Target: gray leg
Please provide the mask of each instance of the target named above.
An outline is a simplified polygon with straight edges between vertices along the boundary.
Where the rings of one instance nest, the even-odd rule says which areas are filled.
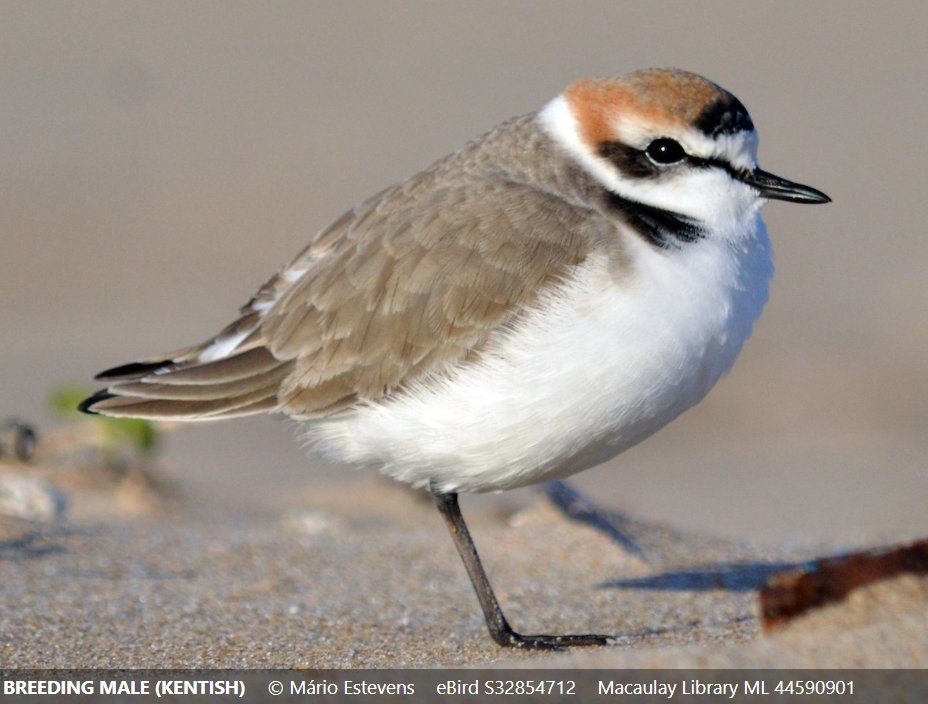
[[[448,527],[457,550],[463,562],[484,614],[490,634],[494,641],[501,646],[531,649],[555,649],[572,646],[607,645],[610,641],[609,637],[600,635],[521,635],[512,629],[502,611],[491,587],[459,507],[457,493],[438,493],[433,491],[436,504]]]

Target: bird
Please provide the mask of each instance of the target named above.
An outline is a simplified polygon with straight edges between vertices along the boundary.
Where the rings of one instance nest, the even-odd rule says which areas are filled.
[[[109,369],[96,376],[106,386],[79,405],[85,413],[166,421],[209,421],[263,413],[282,414],[298,421],[311,449],[329,460],[354,467],[373,467],[388,476],[431,493],[475,590],[490,636],[500,646],[543,650],[609,644],[613,637],[597,634],[523,635],[512,628],[496,598],[458,504],[459,493],[499,491],[565,477],[602,463],[651,435],[699,401],[732,366],[767,301],[773,270],[771,246],[760,209],[769,199],[807,204],[831,201],[822,191],[762,171],[757,164],[758,135],[747,109],[733,94],[702,76],[678,69],[656,68],[575,82],[536,112],[511,118],[413,176],[357,204],[311,238],[308,245],[254,294],[231,324],[201,344]]]

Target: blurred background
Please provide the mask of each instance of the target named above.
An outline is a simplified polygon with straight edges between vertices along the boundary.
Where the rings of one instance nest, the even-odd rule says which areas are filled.
[[[774,203],[765,208],[778,268],[769,307],[735,369],[700,406],[639,447],[574,481],[604,504],[647,518],[720,535],[779,541],[850,540],[875,533],[928,532],[928,356],[928,239],[925,235],[928,102],[925,89],[927,4],[919,2],[553,2],[547,1],[469,2],[55,2],[2,0],[0,9],[0,419],[15,415],[49,428],[45,397],[60,382],[86,382],[103,368],[199,341],[222,327],[265,279],[301,248],[311,235],[357,201],[421,168],[511,115],[535,110],[578,77],[609,75],[647,66],[679,66],[705,75],[733,92],[747,105],[761,134],[761,163],[766,170],[825,190],[835,203],[813,208]],[[311,501],[314,486],[369,483],[376,479],[305,458],[289,422],[258,418],[179,430],[169,436],[162,462],[205,511],[259,513],[289,500]]]

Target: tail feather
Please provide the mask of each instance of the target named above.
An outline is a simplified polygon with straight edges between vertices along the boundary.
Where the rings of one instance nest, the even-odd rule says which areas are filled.
[[[94,379],[101,381],[111,381],[132,380],[140,378],[172,364],[171,358],[152,362],[135,362],[108,369],[95,375]]]
[[[183,420],[188,421],[217,419],[240,414],[235,412],[250,406],[248,413],[258,412],[255,408],[267,409],[276,405],[276,394],[273,389],[264,388],[253,393],[218,399],[195,401],[163,399],[142,398],[135,396],[120,396],[109,393],[88,405],[89,412],[114,417],[124,417],[154,420]]]
[[[114,394],[109,393],[106,389],[104,389],[97,392],[83,401],[78,406],[78,410],[81,412],[93,415],[101,415],[98,411],[94,410],[93,406],[98,403],[114,397]]]
[[[197,421],[218,419],[272,411],[278,406],[278,389],[293,367],[293,362],[277,360],[265,347],[253,347],[218,359],[201,362],[202,356],[188,350],[176,356],[147,360],[115,367],[100,374],[96,377],[111,384],[79,404],[79,410],[90,414],[157,420]]]
[[[172,352],[122,365],[105,370],[97,374],[94,378],[101,381],[120,381],[137,379],[160,370],[187,362],[195,358],[200,348],[196,346],[176,350]]]
[[[269,371],[283,364],[266,347],[256,347],[243,352],[204,363],[193,363],[177,365],[166,365],[140,378],[144,381],[175,385],[185,385],[212,384],[234,382]]]
[[[109,387],[109,392],[116,395],[142,398],[185,401],[212,400],[238,396],[265,388],[275,388],[290,373],[290,364],[280,364],[268,371],[235,381],[211,384],[187,384],[163,383],[156,375],[153,379],[150,375],[139,381],[119,382]]]

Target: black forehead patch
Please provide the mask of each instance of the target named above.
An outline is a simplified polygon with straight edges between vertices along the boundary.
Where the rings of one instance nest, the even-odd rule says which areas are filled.
[[[695,126],[706,135],[713,137],[723,134],[729,134],[744,131],[750,131],[754,129],[752,121],[746,109],[738,99],[731,95],[727,95],[719,98],[705,108],[695,122]]]

